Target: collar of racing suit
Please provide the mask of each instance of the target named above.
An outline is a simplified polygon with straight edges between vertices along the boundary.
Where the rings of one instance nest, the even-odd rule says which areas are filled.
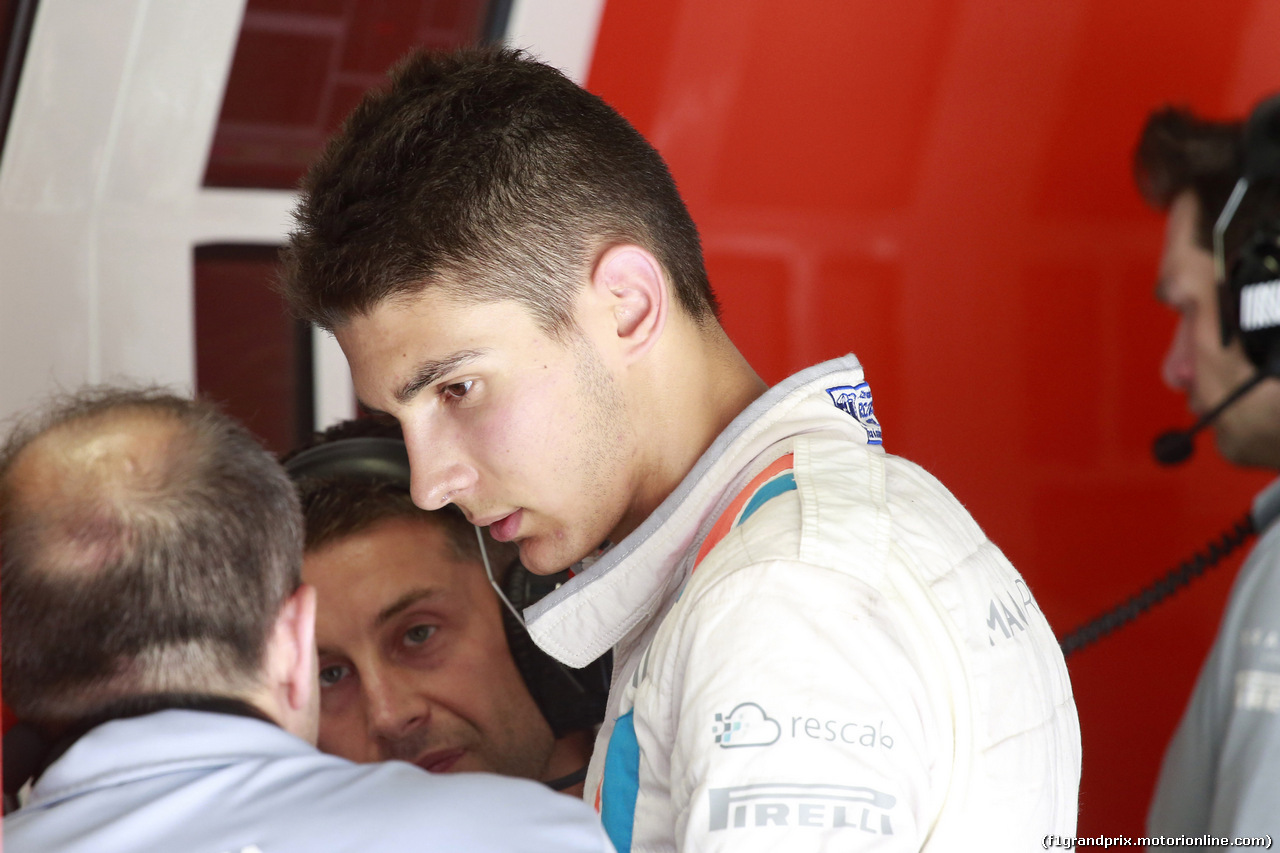
[[[777,446],[797,434],[848,428],[870,440],[864,424],[838,409],[827,389],[863,384],[863,368],[852,354],[805,369],[771,388],[738,415],[705,452],[679,485],[633,533],[586,567],[579,568],[573,579],[524,612],[529,633],[544,651],[571,667],[583,667],[611,648],[647,619],[675,584],[683,583],[678,574],[694,544],[704,538],[717,516],[733,496],[733,485],[743,474],[749,478],[786,450]],[[628,572],[630,565],[643,569]]]

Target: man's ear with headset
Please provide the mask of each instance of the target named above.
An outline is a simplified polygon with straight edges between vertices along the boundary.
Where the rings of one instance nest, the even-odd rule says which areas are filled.
[[[1218,279],[1222,342],[1225,347],[1238,336],[1250,361],[1261,371],[1280,377],[1280,94],[1258,103],[1244,127],[1241,175],[1213,228],[1213,252]],[[1232,250],[1227,239],[1232,232],[1240,234],[1239,247]]]

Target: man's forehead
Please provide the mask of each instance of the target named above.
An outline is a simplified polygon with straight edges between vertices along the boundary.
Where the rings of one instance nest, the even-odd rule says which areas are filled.
[[[334,335],[350,362],[357,385],[390,384],[401,377],[391,375],[410,369],[415,362],[426,360],[444,360],[456,357],[458,353],[473,348],[458,339],[458,332],[466,326],[470,311],[484,311],[486,303],[454,299],[446,293],[433,290],[407,298],[388,298],[368,311],[353,317],[334,329]],[[487,323],[477,326],[483,330]]]
[[[1161,255],[1155,292],[1158,299],[1168,302],[1175,301],[1180,294],[1189,287],[1197,289],[1211,289],[1216,283],[1214,279],[1212,253],[1201,245],[1197,239],[1200,211],[1199,204],[1192,192],[1186,191],[1175,198],[1167,213],[1164,243]]]
[[[469,288],[465,282],[459,283],[448,277],[437,276],[432,283],[390,294],[363,311],[350,317],[344,327],[363,318],[384,322],[430,319],[444,313],[452,317],[464,317],[474,311],[484,311],[486,307],[497,305],[509,305],[532,315],[530,307],[515,298],[498,296]]]
[[[391,516],[324,544],[308,552],[304,561],[304,574],[312,575],[322,585],[351,589],[353,595],[364,592],[384,604],[399,599],[412,590],[448,593],[469,586],[474,575],[483,576],[483,568],[478,561],[459,555],[443,523],[424,514],[420,516]]]

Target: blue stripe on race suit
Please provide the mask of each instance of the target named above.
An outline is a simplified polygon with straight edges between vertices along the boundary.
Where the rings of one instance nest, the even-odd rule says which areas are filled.
[[[783,475],[771,480],[760,487],[745,506],[736,526],[745,523],[747,519],[769,500],[786,492],[797,489],[794,473],[788,472]]]
[[[602,822],[618,853],[630,853],[633,834],[635,809],[638,796],[639,746],[635,731],[633,709],[618,718],[608,743],[600,797],[600,810]],[[734,526],[739,526],[771,499],[797,489],[794,473],[789,470],[761,485],[747,502]]]
[[[617,720],[608,744],[603,777],[603,786],[601,802],[601,818],[606,831],[618,853],[629,853],[631,847],[635,809],[638,793],[639,748],[634,726],[633,711],[629,711]]]
[[[732,527],[739,526],[771,499],[789,491],[797,490],[794,473],[789,470],[783,474],[768,481],[758,488],[745,505],[738,519]],[[683,585],[675,597],[678,602],[683,593]]]

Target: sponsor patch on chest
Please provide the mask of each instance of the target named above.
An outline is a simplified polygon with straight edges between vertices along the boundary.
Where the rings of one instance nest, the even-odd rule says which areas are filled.
[[[863,426],[867,434],[867,443],[871,445],[882,445],[881,427],[875,417],[871,391],[868,383],[864,382],[854,386],[844,385],[825,389],[836,407],[852,416]]]

